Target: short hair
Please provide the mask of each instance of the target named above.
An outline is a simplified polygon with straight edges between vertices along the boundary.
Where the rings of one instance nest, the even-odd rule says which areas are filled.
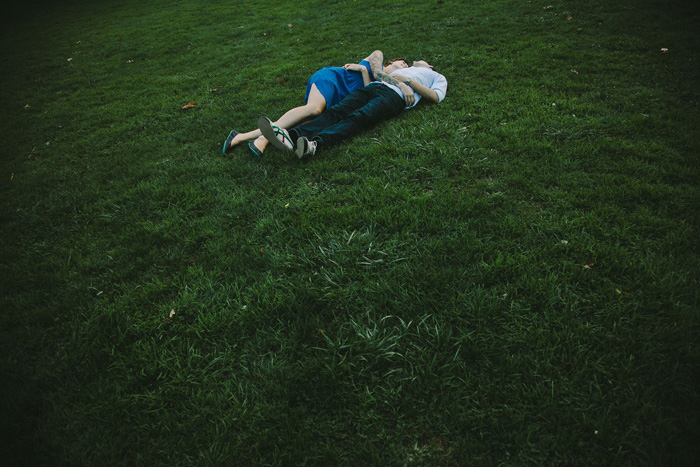
[[[400,61],[404,61],[407,65],[408,63],[409,62],[405,59],[401,58],[395,58],[388,61],[385,66],[388,66],[395,62]]]

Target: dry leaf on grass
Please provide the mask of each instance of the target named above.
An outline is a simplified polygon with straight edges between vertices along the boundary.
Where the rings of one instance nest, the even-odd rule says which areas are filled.
[[[195,106],[195,101],[193,100],[192,99],[189,103],[182,106],[181,109],[185,110],[187,109],[194,108]]]

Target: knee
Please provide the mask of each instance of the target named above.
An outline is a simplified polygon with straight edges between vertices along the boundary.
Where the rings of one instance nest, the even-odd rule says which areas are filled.
[[[325,106],[317,104],[308,104],[306,105],[307,115],[312,118],[319,116],[323,111]]]

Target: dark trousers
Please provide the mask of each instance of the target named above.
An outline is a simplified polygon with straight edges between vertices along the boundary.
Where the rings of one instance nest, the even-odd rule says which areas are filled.
[[[371,83],[367,86],[353,92],[347,96],[340,102],[311,121],[289,130],[290,136],[295,143],[298,137],[305,136],[310,140],[317,141],[320,146],[331,146],[372,126],[383,120],[399,114],[405,107],[404,99],[394,90],[385,85],[378,83]]]

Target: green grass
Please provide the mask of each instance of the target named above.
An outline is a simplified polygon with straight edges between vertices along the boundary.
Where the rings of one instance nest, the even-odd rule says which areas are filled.
[[[237,2],[185,1],[60,2],[3,8],[0,80],[4,111],[0,168],[0,385],[2,458],[23,464],[340,464],[439,465],[478,464],[692,464],[697,461],[699,348],[698,159],[700,134],[698,9],[690,2],[634,1],[377,1]],[[359,60],[378,47],[387,55],[432,61],[450,82],[446,100],[437,106],[424,105],[306,162],[270,149],[260,161],[241,148],[224,157],[219,149],[230,128],[249,131],[262,114],[274,117],[302,102],[305,81],[316,68]],[[180,110],[192,99],[196,108]]]

